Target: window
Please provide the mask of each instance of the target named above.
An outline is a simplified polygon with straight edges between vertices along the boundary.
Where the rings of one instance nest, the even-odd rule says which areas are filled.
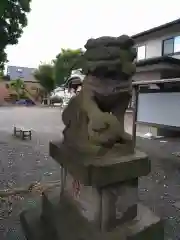
[[[18,67],[17,72],[22,73],[22,69],[20,67],[19,69]]]
[[[163,55],[165,55],[172,54],[174,51],[174,38],[169,38],[171,39],[164,40],[163,43]]]
[[[163,39],[162,54],[163,55],[167,55],[175,53],[180,52],[180,36],[176,36],[178,37],[174,37],[164,40]]]
[[[175,52],[180,52],[180,36],[178,36],[174,38],[174,52],[177,53]]]
[[[143,46],[139,46],[137,49],[137,60],[142,60],[146,58],[146,47],[144,44]]]

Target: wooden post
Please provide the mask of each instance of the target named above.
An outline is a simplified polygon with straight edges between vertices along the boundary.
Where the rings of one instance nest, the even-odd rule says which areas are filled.
[[[133,110],[133,120],[132,133],[133,149],[135,149],[136,143],[136,133],[137,119],[138,103],[139,87],[138,85],[134,85],[133,90],[134,103]]]
[[[16,127],[14,127],[14,136],[16,136]]]
[[[67,169],[62,166],[61,167],[61,177],[60,175],[61,179],[61,185],[60,194],[60,198],[63,194],[65,189],[66,183],[67,173]]]
[[[29,138],[31,141],[32,137],[32,133],[30,129],[29,134]]]

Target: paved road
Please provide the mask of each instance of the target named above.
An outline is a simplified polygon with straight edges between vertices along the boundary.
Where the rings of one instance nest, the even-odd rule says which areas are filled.
[[[3,107],[0,110],[0,186],[0,190],[10,188],[23,187],[27,187],[32,183],[39,182],[47,182],[60,179],[60,173],[59,166],[49,155],[49,141],[55,139],[60,139],[63,126],[60,113],[58,108],[38,108],[14,107],[9,108]],[[19,240],[24,239],[19,222],[19,212],[24,208],[34,206],[35,202],[34,200],[40,196],[31,194],[27,196],[21,196],[18,198],[15,196],[11,196],[10,198],[0,199],[0,239],[3,240],[17,239]],[[32,129],[32,140],[22,141],[12,136],[13,125],[21,126]]]
[[[20,187],[25,185],[29,185],[31,182],[38,181],[42,181],[59,178],[59,167],[49,156],[49,147],[48,145],[50,140],[60,138],[63,126],[60,114],[59,109],[51,108],[31,108],[22,107],[18,108],[1,108],[0,111],[0,181],[0,188],[15,187]],[[32,141],[23,141],[16,139],[12,137],[12,131],[13,125],[22,126],[26,128],[31,128],[33,132],[32,135]]]
[[[59,110],[55,108],[3,108],[0,108],[0,189],[11,188],[27,185],[36,181],[46,181],[59,179],[59,166],[48,155],[48,144],[50,140],[60,138],[63,127]],[[180,151],[180,140],[167,139],[169,142],[162,142],[159,140],[143,140],[138,138],[137,144],[141,149],[149,154],[152,162],[152,172],[147,176],[140,178],[139,183],[139,193],[140,199],[144,204],[148,206],[158,215],[167,220],[165,226],[166,236],[165,240],[175,240],[180,239],[180,158],[172,156],[172,152],[176,151]],[[20,229],[18,215],[22,208],[29,206],[34,206],[35,202],[34,200],[38,195],[30,196],[20,196],[23,198],[18,198],[14,195],[6,202],[0,201],[0,240],[7,240],[14,239],[23,240],[24,238]],[[33,137],[32,141],[21,141],[12,137],[12,126],[15,124],[33,128]],[[8,204],[10,201],[10,207]]]
[[[40,133],[47,133],[51,134],[56,133],[60,133],[63,127],[59,108],[45,108],[37,107],[11,107],[7,108],[5,107],[1,107],[0,110],[0,131],[12,132],[11,131],[13,125],[18,125],[23,126],[28,128],[32,128],[33,131]]]

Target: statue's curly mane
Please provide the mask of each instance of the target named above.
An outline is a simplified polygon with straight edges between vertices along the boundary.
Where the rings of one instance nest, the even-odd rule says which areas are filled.
[[[83,70],[86,74],[80,93],[71,100],[63,113],[63,121],[65,125],[64,134],[64,142],[76,148],[81,149],[84,151],[91,151],[92,149],[96,153],[103,148],[112,148],[116,143],[121,144],[123,155],[128,149],[128,153],[132,148],[131,136],[126,133],[124,129],[124,115],[129,103],[131,96],[131,88],[132,84],[131,77],[135,71],[135,67],[134,60],[136,56],[133,46],[133,40],[127,36],[124,35],[118,38],[106,37],[92,40],[94,39],[89,40],[85,46],[87,50],[84,55],[84,65]],[[103,49],[107,49],[104,53]]]

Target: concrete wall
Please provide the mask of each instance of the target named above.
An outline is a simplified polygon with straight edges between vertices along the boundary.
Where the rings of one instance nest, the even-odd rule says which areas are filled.
[[[35,82],[25,82],[25,86],[28,91],[33,98],[33,99],[37,101],[41,101],[42,100],[40,94],[41,89],[42,91],[42,87],[39,83]]]
[[[9,92],[7,88],[6,89],[6,84],[5,83],[0,81],[0,104],[3,104],[4,102],[4,98],[8,97],[9,96]]]
[[[7,89],[6,84],[10,83],[9,82],[5,82],[4,81],[0,82],[0,104],[4,103],[4,99],[8,97],[11,93],[16,94],[14,93],[16,92],[11,89]],[[39,83],[35,82],[26,82],[25,84],[26,88],[30,94],[34,97],[36,97],[38,94],[38,90],[36,89],[42,89],[41,85]]]
[[[179,26],[173,27],[172,27],[168,29],[151,34],[147,36],[136,39],[136,46],[146,45],[146,58],[158,57],[162,56],[162,41],[166,39],[171,37],[180,36],[180,24]],[[179,55],[175,55],[172,57],[179,58],[180,58],[180,54]]]
[[[36,94],[38,90],[38,89],[42,89],[41,85],[39,83],[35,82],[25,82],[25,86],[28,91],[32,94]]]

